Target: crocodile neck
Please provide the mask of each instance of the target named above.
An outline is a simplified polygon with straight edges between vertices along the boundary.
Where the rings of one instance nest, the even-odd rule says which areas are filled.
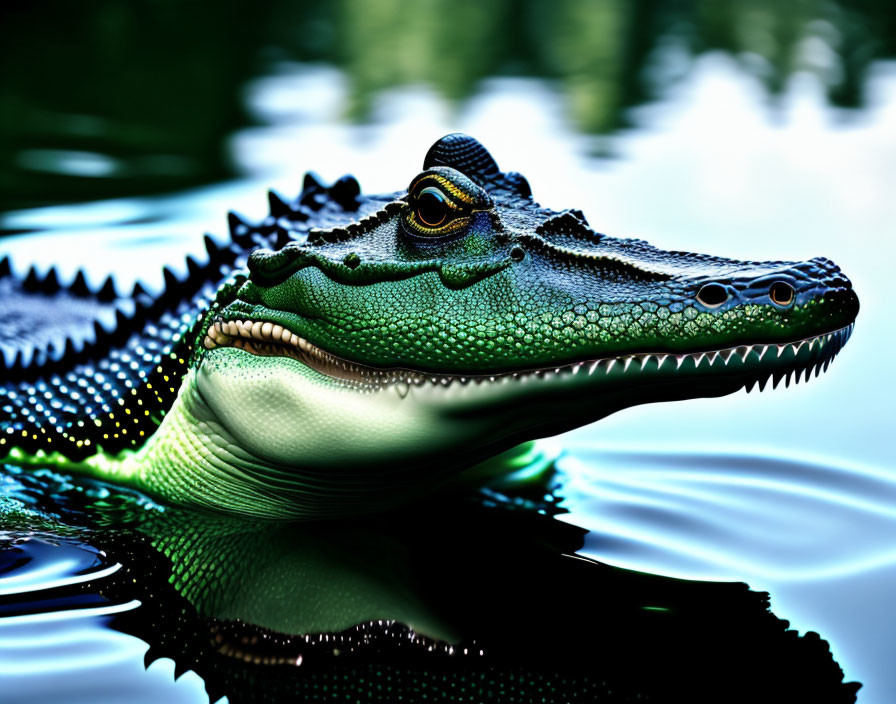
[[[557,455],[557,450],[544,443],[526,442],[471,466],[459,475],[432,476],[431,468],[425,465],[397,467],[395,472],[368,473],[339,469],[320,471],[324,459],[314,452],[320,441],[319,434],[309,440],[306,458],[300,456],[288,466],[279,465],[246,449],[246,438],[236,438],[228,428],[227,420],[217,416],[197,389],[196,370],[185,375],[181,390],[157,431],[140,450],[105,459],[105,475],[109,478],[122,477],[162,498],[182,502],[184,496],[190,497],[189,503],[209,509],[224,506],[237,513],[276,518],[293,518],[298,510],[306,517],[325,518],[349,513],[364,514],[386,509],[447,484],[460,487],[501,477],[511,482],[529,481],[549,471]],[[309,392],[297,394],[304,408],[303,424],[321,415],[337,401],[332,398]],[[364,437],[352,439],[341,432],[341,441],[363,443]],[[363,501],[359,501],[356,485],[364,482]],[[413,474],[428,474],[426,482],[414,481]],[[346,485],[354,488],[343,499],[340,495]]]

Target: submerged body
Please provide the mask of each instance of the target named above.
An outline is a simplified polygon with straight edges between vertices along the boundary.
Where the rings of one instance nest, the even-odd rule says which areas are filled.
[[[167,275],[168,291],[156,300],[138,289],[130,299],[84,289],[83,280],[62,291],[51,277],[7,281],[8,299],[27,313],[49,297],[57,311],[76,310],[86,322],[108,308],[118,312],[116,327],[77,337],[61,322],[64,354],[23,352],[8,365],[0,430],[0,454],[19,464],[53,463],[134,484],[164,498],[259,515],[308,518],[368,512],[406,499],[525,441],[574,428],[636,403],[720,395],[826,367],[850,334],[859,303],[849,281],[831,261],[821,258],[800,262],[743,262],[704,255],[659,250],[639,240],[615,239],[592,231],[580,211],[551,211],[536,204],[522,175],[501,172],[488,152],[472,138],[451,134],[434,144],[408,190],[382,197],[363,196],[351,176],[326,189],[310,175],[294,204],[271,194],[271,216],[254,227],[231,215],[231,243],[224,249],[209,241],[209,263],[191,263],[188,282]]]

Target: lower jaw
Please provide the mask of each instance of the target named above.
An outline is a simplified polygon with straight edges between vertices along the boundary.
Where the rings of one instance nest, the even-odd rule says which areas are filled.
[[[205,381],[195,390],[203,408],[190,408],[203,427],[230,429],[218,435],[228,438],[208,460],[213,490],[202,490],[201,504],[257,515],[319,518],[350,515],[378,510],[424,492],[447,477],[525,441],[568,431],[635,404],[728,394],[739,389],[816,373],[830,362],[850,335],[851,326],[833,333],[785,345],[753,345],[686,355],[643,354],[594,360],[551,369],[489,376],[449,377],[397,370],[380,370],[376,380],[321,384],[322,375],[307,365],[275,355],[263,355],[267,373],[245,373],[248,353],[226,353],[194,373]],[[255,403],[259,409],[283,408],[280,420],[245,413]],[[286,456],[267,454],[267,448],[306,442]],[[354,393],[352,386],[376,387],[377,393]],[[423,384],[409,384],[407,374],[423,376]],[[177,466],[176,458],[164,456],[164,466]],[[294,388],[288,398],[282,395],[291,384]]]

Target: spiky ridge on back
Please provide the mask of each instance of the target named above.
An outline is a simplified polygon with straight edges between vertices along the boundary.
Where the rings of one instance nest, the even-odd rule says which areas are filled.
[[[249,253],[259,247],[278,248],[296,239],[305,240],[312,227],[336,227],[356,221],[359,212],[378,210],[384,202],[361,197],[356,179],[346,175],[328,188],[310,173],[297,200],[289,201],[272,191],[269,195],[270,215],[255,225],[234,213],[229,214],[230,240],[222,246],[206,235],[206,262],[187,257],[187,277],[181,278],[165,267],[163,293],[151,297],[138,282],[130,296],[117,293],[112,275],[98,289],[91,289],[82,270],[69,283],[61,283],[54,268],[42,276],[33,266],[23,278],[14,274],[8,257],[0,261],[0,351],[5,359],[0,374],[0,458],[12,452],[59,454],[76,461],[100,451],[111,454],[140,446],[155,430],[174,401],[193,352],[193,327],[202,325],[203,315],[221,285],[237,270],[244,267]]]

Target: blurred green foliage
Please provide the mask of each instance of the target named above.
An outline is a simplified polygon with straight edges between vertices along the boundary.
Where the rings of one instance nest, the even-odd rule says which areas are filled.
[[[316,62],[336,66],[348,77],[347,120],[369,120],[376,97],[387,88],[424,84],[453,103],[462,103],[490,76],[534,76],[552,81],[573,125],[584,133],[608,134],[626,126],[630,108],[654,100],[689,71],[694,57],[713,50],[729,54],[775,98],[796,71],[811,72],[821,80],[831,104],[852,109],[864,107],[868,72],[874,60],[896,56],[896,4],[890,0],[567,0],[417,0],[336,0],[326,3],[171,0],[109,0],[8,2],[0,10],[0,211],[48,203],[174,190],[231,176],[233,168],[226,150],[227,137],[250,120],[243,101],[244,84],[284,61]]]

